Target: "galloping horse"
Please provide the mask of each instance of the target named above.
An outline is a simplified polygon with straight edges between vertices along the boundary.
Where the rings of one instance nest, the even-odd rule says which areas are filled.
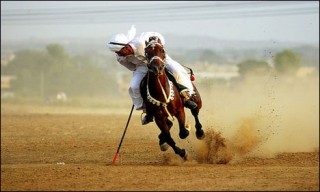
[[[146,76],[142,81],[140,90],[146,106],[147,113],[154,116],[156,124],[161,131],[159,135],[159,144],[162,151],[168,150],[168,145],[172,147],[175,153],[186,159],[187,155],[186,151],[176,146],[175,141],[171,138],[170,129],[173,125],[174,116],[176,117],[179,123],[179,135],[181,139],[185,139],[189,135],[189,131],[185,128],[185,114],[183,101],[176,86],[174,86],[174,79],[169,80],[168,72],[165,66],[166,53],[160,39],[155,36],[149,38],[149,41],[146,41],[145,54],[148,64],[148,72]],[[204,132],[198,117],[199,111],[202,106],[201,96],[194,85],[195,94],[190,98],[198,104],[197,108],[190,110],[195,119],[196,135],[198,139],[204,138]]]

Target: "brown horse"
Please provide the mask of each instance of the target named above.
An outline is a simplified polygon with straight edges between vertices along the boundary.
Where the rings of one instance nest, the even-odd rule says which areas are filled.
[[[189,131],[185,128],[185,114],[183,100],[180,96],[178,90],[174,84],[175,80],[171,78],[171,82],[169,79],[169,75],[165,65],[166,54],[163,45],[158,37],[154,36],[149,38],[149,41],[146,41],[145,54],[148,64],[148,72],[141,84],[141,93],[146,105],[146,110],[149,115],[153,115],[156,123],[161,132],[159,136],[159,144],[162,151],[168,150],[168,145],[172,147],[175,153],[186,159],[187,155],[185,149],[181,149],[175,145],[175,141],[171,138],[170,129],[173,125],[174,116],[176,117],[179,123],[179,135],[181,139],[185,139],[189,135]],[[200,95],[193,84],[196,94],[190,98],[198,104],[197,108],[190,110],[195,119],[196,137],[201,140],[205,135],[198,117],[199,111],[202,106],[202,103]]]

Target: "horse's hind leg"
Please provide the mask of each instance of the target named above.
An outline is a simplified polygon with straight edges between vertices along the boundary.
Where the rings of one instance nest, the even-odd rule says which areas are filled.
[[[199,111],[199,109],[195,109],[191,110],[191,112],[194,117],[196,123],[195,124],[196,131],[196,135],[199,140],[201,140],[205,137],[204,132],[202,128],[202,126],[200,122],[198,117]]]

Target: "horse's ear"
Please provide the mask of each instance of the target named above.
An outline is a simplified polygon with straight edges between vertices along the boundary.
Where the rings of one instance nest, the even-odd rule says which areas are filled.
[[[145,41],[145,45],[147,46],[148,45],[148,41]]]
[[[157,37],[158,41],[158,43],[160,43],[162,45],[161,39]]]

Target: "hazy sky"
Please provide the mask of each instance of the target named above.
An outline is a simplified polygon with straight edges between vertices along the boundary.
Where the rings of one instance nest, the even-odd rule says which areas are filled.
[[[122,1],[118,2],[114,1],[1,1],[1,40],[9,39],[50,38],[64,37],[71,38],[83,37],[90,38],[104,38],[108,40],[110,36],[116,33],[126,33],[132,24],[136,26],[138,34],[144,31],[156,31],[163,34],[194,35],[210,36],[218,39],[231,40],[271,40],[310,43],[319,43],[319,1],[257,1],[185,1]]]

